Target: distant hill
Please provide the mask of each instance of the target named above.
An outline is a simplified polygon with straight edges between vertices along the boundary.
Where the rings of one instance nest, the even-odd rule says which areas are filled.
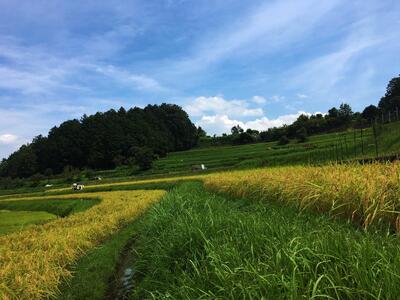
[[[148,105],[143,109],[136,107],[127,111],[121,107],[118,111],[110,110],[104,113],[99,112],[90,116],[85,115],[79,120],[75,119],[64,122],[58,127],[53,127],[47,137],[41,136],[35,137],[31,143],[23,146],[0,164],[0,176],[14,178],[19,177],[24,178],[38,173],[49,175],[61,173],[66,169],[76,168],[109,169],[119,165],[137,163],[138,158],[143,164],[143,168],[149,167],[153,158],[165,156],[170,151],[188,150],[197,144],[198,140],[197,128],[190,120],[186,112],[176,105],[166,103],[159,105]]]

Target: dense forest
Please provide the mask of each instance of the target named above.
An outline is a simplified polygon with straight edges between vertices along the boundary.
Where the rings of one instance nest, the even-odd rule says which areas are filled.
[[[80,120],[70,120],[63,123],[58,127],[52,128],[47,137],[39,136],[35,137],[31,143],[23,146],[0,163],[0,177],[24,178],[37,174],[43,174],[47,176],[60,173],[72,168],[77,169],[89,168],[94,169],[110,169],[122,164],[137,164],[143,169],[149,168],[153,159],[164,156],[171,151],[187,150],[196,145],[198,140],[197,129],[188,116],[179,106],[170,104],[162,104],[160,105],[148,105],[143,109],[135,107],[127,111],[121,107],[118,111],[110,110],[104,113],[99,113],[89,116],[84,115]]]
[[[378,106],[372,105],[367,106],[362,112],[354,112],[349,104],[342,103],[339,108],[334,107],[329,110],[327,114],[304,115],[300,115],[295,122],[290,125],[286,125],[279,127],[269,128],[268,130],[260,132],[256,130],[250,129],[245,130],[238,125],[233,127],[230,134],[224,134],[220,136],[209,137],[200,127],[199,129],[200,141],[203,146],[212,145],[236,145],[259,142],[266,142],[277,141],[281,144],[289,143],[289,139],[296,139],[300,142],[306,141],[307,136],[311,135],[345,130],[349,128],[362,128],[371,126],[371,122],[377,122],[384,123],[394,121],[399,121],[400,107],[400,75],[391,80],[387,86],[386,93],[379,101]]]

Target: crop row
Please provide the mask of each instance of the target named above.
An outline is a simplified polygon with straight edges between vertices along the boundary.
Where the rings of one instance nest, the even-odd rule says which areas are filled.
[[[328,213],[333,216],[343,218],[360,225],[366,229],[372,225],[383,226],[389,226],[392,231],[400,232],[400,163],[388,164],[376,164],[365,165],[342,165],[338,164],[318,167],[301,167],[301,166],[228,172],[208,176],[204,178],[206,188],[240,197],[244,197],[269,201],[276,201],[294,206],[302,210],[309,209],[319,212]]]

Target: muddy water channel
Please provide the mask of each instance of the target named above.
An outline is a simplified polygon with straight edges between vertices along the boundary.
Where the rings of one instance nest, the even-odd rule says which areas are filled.
[[[136,239],[134,238],[128,242],[123,251],[120,257],[120,260],[117,267],[114,278],[110,282],[109,291],[106,300],[123,300],[128,299],[134,287],[133,283],[134,279],[133,260],[133,249]]]

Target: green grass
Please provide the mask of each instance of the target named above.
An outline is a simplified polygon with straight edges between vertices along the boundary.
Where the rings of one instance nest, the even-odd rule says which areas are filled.
[[[361,231],[349,224],[335,221],[327,216],[303,212],[277,204],[230,198],[205,191],[200,183],[186,183],[172,190],[163,200],[151,208],[138,224],[138,238],[135,245],[133,268],[136,272],[133,299],[314,299],[397,299],[400,294],[400,243],[397,237],[384,232],[368,233]]]
[[[28,200],[24,200],[10,201],[4,200],[0,201],[0,209],[6,210],[19,211],[41,211],[56,215],[62,217],[64,217],[70,214],[79,212],[84,211],[88,209],[94,205],[99,203],[101,201],[98,199],[90,199],[86,198],[78,199],[74,198],[72,199],[58,199]]]
[[[0,235],[1,235],[21,230],[25,228],[31,224],[43,224],[58,217],[56,215],[45,212],[39,211],[35,212],[25,211],[16,211],[0,210]]]
[[[75,264],[72,268],[73,275],[72,279],[61,286],[60,293],[58,300],[74,300],[78,299],[83,300],[101,300],[106,299],[108,292],[110,281],[114,279],[114,274],[122,252],[125,246],[135,234],[137,223],[138,222],[134,221],[119,231],[108,240],[98,247],[90,251]]]

